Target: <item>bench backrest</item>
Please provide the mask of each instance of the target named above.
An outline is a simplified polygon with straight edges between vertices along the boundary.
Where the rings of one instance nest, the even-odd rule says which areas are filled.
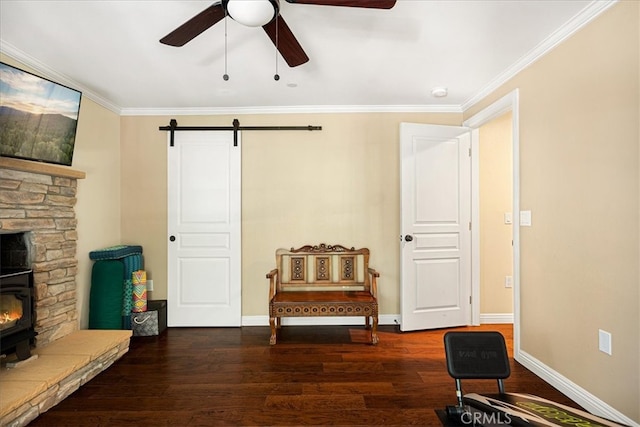
[[[340,245],[331,245],[321,244],[317,246],[308,245],[297,249],[277,249],[276,254],[276,264],[279,271],[278,291],[315,290],[365,290],[370,291],[370,283],[368,271],[369,255],[369,250],[365,248],[358,249],[345,247]]]

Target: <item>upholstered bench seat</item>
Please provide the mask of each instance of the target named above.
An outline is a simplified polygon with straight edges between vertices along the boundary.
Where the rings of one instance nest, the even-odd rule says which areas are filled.
[[[364,291],[299,291],[295,292],[284,292],[275,295],[272,304],[273,315],[277,317],[298,316],[372,316],[377,314],[377,302],[370,292]]]

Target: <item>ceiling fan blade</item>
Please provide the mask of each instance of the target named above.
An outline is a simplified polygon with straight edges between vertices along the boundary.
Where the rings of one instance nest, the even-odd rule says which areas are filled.
[[[295,67],[308,62],[309,59],[305,52],[282,17],[279,15],[278,17],[262,27],[290,67]]]
[[[211,6],[192,18],[170,33],[161,39],[160,42],[164,44],[177,47],[182,46],[193,39],[206,30],[221,20],[225,17],[225,11],[220,2]]]
[[[296,4],[306,4],[330,6],[334,6],[357,7],[361,8],[384,9],[392,9],[396,3],[396,0],[285,0],[289,3]]]

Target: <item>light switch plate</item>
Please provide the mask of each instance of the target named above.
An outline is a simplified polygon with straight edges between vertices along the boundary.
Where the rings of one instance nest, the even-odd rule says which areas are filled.
[[[506,276],[505,279],[505,288],[513,288],[513,276]]]
[[[599,350],[609,355],[612,355],[612,338],[611,333],[607,332],[603,330],[599,329]]]
[[[512,214],[511,212],[505,212],[504,215],[504,224],[508,225],[513,223],[513,219]]]
[[[523,226],[531,226],[532,224],[532,220],[531,211],[520,211],[520,225]]]

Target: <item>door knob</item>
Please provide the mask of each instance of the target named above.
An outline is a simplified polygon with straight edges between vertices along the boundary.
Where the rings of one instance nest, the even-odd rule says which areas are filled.
[[[169,239],[172,243],[173,242],[176,240],[176,237],[172,235],[169,237]]]
[[[410,235],[406,235],[404,239],[405,239],[406,242],[411,242],[413,239],[414,238]]]

